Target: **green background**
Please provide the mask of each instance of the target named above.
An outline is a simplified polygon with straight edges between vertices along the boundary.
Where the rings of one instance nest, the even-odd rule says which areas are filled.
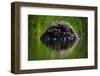
[[[88,30],[88,25],[87,27],[88,22],[88,18],[86,17],[77,17],[61,16],[52,16],[36,15],[28,15],[28,60],[45,60],[60,59],[72,59],[83,58],[87,58],[88,56],[88,42],[87,44],[88,40],[87,42],[88,38],[88,34],[87,32]],[[41,36],[46,30],[48,28],[53,25],[49,22],[54,22],[57,21],[63,21],[69,23],[74,30],[76,34],[77,33],[80,39],[80,41],[79,39],[73,49],[72,48],[67,51],[66,50],[62,51],[58,51],[52,50],[48,48],[41,42],[40,38]]]

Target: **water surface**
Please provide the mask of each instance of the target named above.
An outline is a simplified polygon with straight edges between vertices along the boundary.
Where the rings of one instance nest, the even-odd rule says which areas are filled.
[[[87,39],[78,40],[71,42],[67,43],[69,42],[54,42],[44,43],[40,40],[41,39],[37,37],[39,36],[35,36],[33,39],[32,43],[32,47],[29,48],[29,51],[28,60],[45,60],[60,59],[74,59],[83,58],[87,58]]]

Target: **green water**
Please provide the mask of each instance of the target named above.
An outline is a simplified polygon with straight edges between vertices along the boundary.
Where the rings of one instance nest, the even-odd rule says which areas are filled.
[[[49,16],[29,15],[28,18],[28,60],[45,60],[60,59],[73,59],[82,58],[86,58],[88,57],[88,53],[87,38],[88,37],[87,34],[87,18],[85,17],[67,17],[53,16]],[[48,27],[53,26],[47,23],[50,21],[63,21],[67,22],[72,25],[73,28],[80,38],[80,39],[74,42],[72,46],[68,47],[68,49],[62,49],[58,51],[49,47],[45,46],[47,45],[43,43],[40,39],[41,36],[45,31]],[[60,46],[61,45],[57,46],[60,47]],[[56,47],[55,45],[54,47]]]

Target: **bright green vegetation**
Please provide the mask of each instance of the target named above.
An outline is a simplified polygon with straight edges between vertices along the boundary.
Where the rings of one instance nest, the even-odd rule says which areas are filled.
[[[87,20],[89,18],[83,17],[76,17],[60,16],[50,16],[34,15],[28,15],[28,60],[44,60],[59,59],[71,59],[86,58],[88,57],[88,42],[87,44],[88,40],[87,42],[88,32],[87,34],[88,29],[87,31],[88,28],[87,23],[88,25]],[[63,21],[69,23],[72,27],[74,29],[75,33],[77,33],[80,38],[79,42],[78,40],[76,46],[72,49],[60,51],[53,50],[49,48],[48,48],[42,43],[40,39],[41,35],[45,32],[45,30],[51,26],[53,26],[49,23],[51,22],[55,22],[56,21]]]

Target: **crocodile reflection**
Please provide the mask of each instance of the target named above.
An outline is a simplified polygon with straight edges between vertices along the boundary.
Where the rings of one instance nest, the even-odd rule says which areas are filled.
[[[75,44],[76,40],[72,41],[53,41],[49,40],[51,41],[42,41],[45,46],[53,50],[59,51],[63,50],[67,50],[66,51],[70,48],[73,48],[71,47]]]

